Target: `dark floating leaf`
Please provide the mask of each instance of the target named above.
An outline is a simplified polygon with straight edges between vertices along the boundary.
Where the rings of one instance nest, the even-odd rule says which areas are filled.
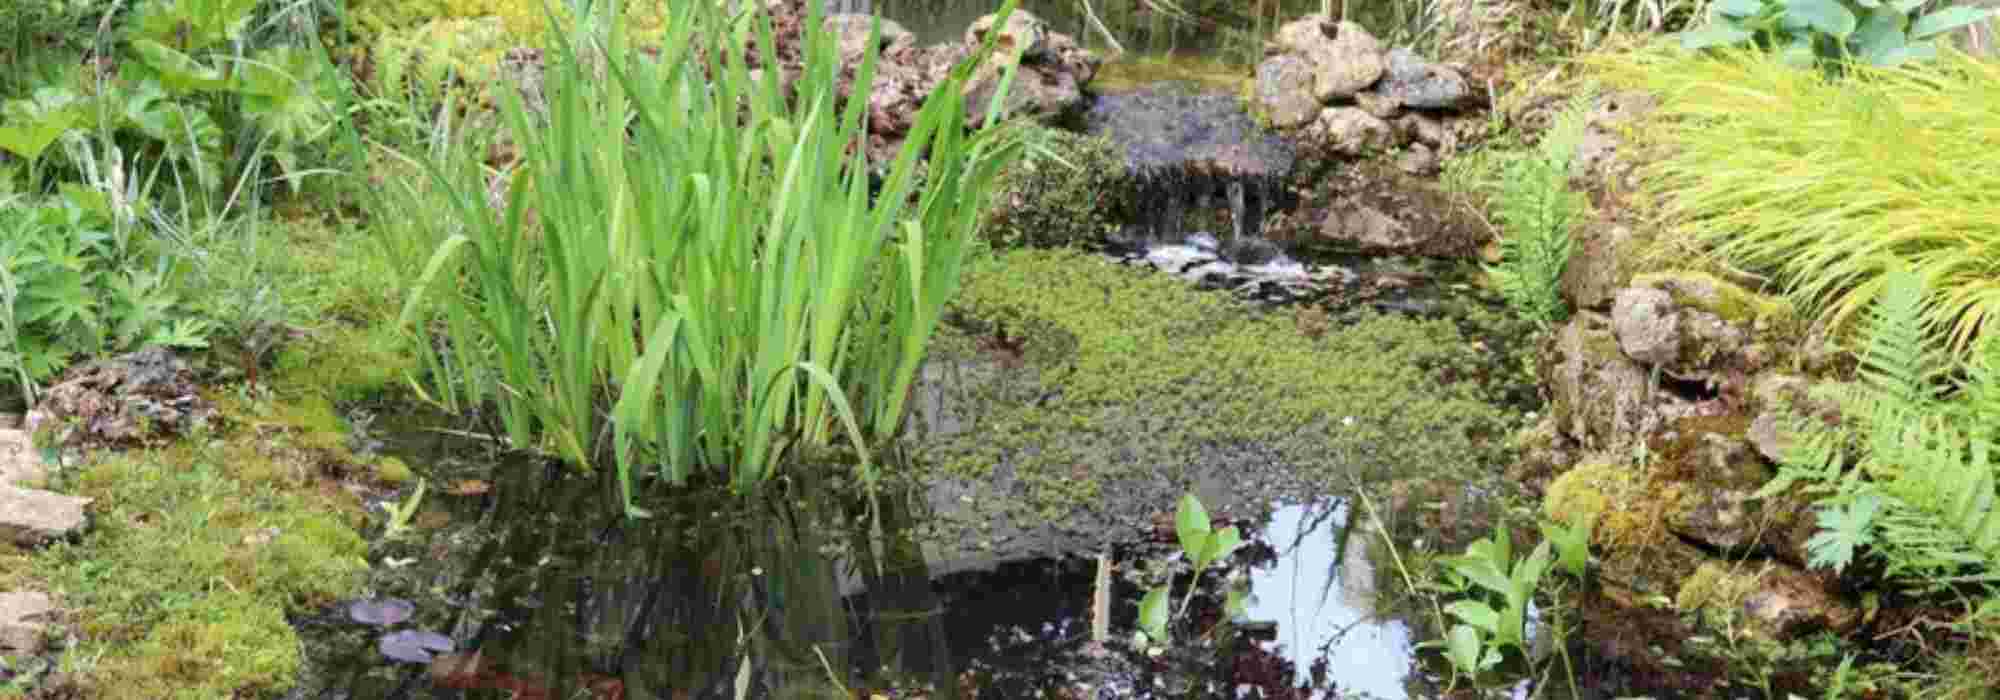
[[[414,605],[410,601],[398,598],[358,600],[349,605],[349,614],[351,619],[357,622],[380,626],[394,625],[410,618],[414,611]]]
[[[454,646],[450,638],[432,631],[422,630],[404,630],[381,636],[378,647],[385,657],[398,661],[413,663],[428,663],[432,660],[433,652],[451,652]]]

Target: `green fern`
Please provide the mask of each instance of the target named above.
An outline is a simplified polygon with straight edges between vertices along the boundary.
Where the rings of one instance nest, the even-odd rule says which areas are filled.
[[[1824,430],[1800,434],[1799,448],[1789,455],[1778,479],[1759,493],[1772,494],[1793,482],[1840,483],[1835,494],[1820,500],[1822,530],[1808,542],[1814,566],[1846,567],[1857,548],[1872,545],[1888,564],[1888,575],[1933,580],[1987,579],[2000,555],[2000,497],[1996,497],[1995,462],[1990,411],[2000,399],[2000,377],[1992,353],[1966,370],[1963,406],[1948,405],[1934,386],[1941,354],[1929,349],[1932,336],[1923,319],[1923,281],[1909,271],[1888,274],[1883,290],[1867,316],[1868,335],[1860,366],[1860,388],[1845,404],[1848,415],[1862,418],[1863,457],[1858,469],[1841,476],[1843,434]],[[1881,513],[1873,513],[1872,498],[1883,498]],[[1969,431],[1953,423],[1971,417]]]
[[[1499,265],[1487,268],[1504,298],[1523,317],[1552,324],[1566,319],[1568,311],[1561,296],[1560,282],[1571,253],[1570,225],[1583,211],[1582,197],[1568,188],[1568,162],[1534,153],[1510,164],[1503,177],[1497,199],[1497,217],[1506,233],[1501,242],[1502,258]]]

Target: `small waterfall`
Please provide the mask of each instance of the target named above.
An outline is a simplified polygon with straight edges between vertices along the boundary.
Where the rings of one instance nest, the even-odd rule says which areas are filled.
[[[1233,95],[1181,91],[1168,85],[1097,97],[1084,122],[1087,133],[1105,136],[1123,149],[1131,185],[1132,220],[1122,241],[1115,241],[1113,254],[1212,286],[1228,288],[1268,301],[1289,301],[1313,294],[1322,288],[1326,271],[1313,270],[1289,257],[1280,246],[1264,237],[1264,223],[1270,214],[1293,205],[1283,184],[1296,159],[1290,144],[1257,124]]]

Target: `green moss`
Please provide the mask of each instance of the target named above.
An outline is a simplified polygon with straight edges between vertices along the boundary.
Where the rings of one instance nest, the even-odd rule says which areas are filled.
[[[202,593],[186,605],[176,617],[150,628],[134,643],[114,648],[99,658],[88,684],[104,700],[207,699],[225,697],[268,697],[291,687],[301,662],[301,645],[279,607],[262,604],[250,593],[221,589]]]
[[[1628,554],[1641,554],[1667,536],[1664,526],[1665,514],[1682,497],[1683,487],[1677,484],[1658,482],[1645,470],[1624,460],[1599,456],[1586,459],[1552,481],[1544,492],[1543,509],[1546,517],[1567,525],[1594,521],[1593,544]]]
[[[80,670],[80,681],[107,698],[178,698],[267,697],[288,688],[299,671],[299,643],[285,619],[286,611],[311,609],[354,594],[366,573],[365,543],[356,531],[360,517],[349,495],[340,489],[320,490],[304,477],[250,481],[243,474],[310,474],[308,465],[273,466],[249,443],[259,437],[253,430],[245,437],[217,447],[181,445],[166,449],[109,456],[84,466],[65,489],[90,498],[94,527],[79,544],[60,543],[33,555],[32,585],[61,595],[82,642],[70,654],[98,662]]]
[[[1224,295],[1197,291],[1180,279],[1118,267],[1094,255],[1064,250],[1021,250],[984,261],[968,271],[957,310],[968,319],[966,336],[939,343],[940,354],[966,361],[979,352],[1001,368],[966,380],[987,410],[977,428],[933,446],[953,469],[981,478],[1005,459],[1036,504],[1065,508],[1088,506],[1111,483],[1225,453],[1258,450],[1292,475],[1322,488],[1345,488],[1350,473],[1370,482],[1409,475],[1463,476],[1496,464],[1514,418],[1496,406],[1493,394],[1472,380],[1485,358],[1448,322],[1366,314],[1313,337],[1300,331],[1295,313],[1252,310]],[[1019,354],[980,348],[1018,344]]]
[[[399,385],[416,367],[416,361],[392,323],[383,322],[364,325],[332,325],[320,334],[283,348],[274,362],[272,384],[313,394],[333,402],[342,403],[375,397]],[[339,427],[337,420],[330,425],[322,423],[312,427]]]
[[[1747,595],[1758,589],[1758,576],[1737,572],[1734,566],[1721,562],[1711,561],[1704,563],[1691,575],[1684,580],[1674,598],[1675,606],[1684,612],[1722,612],[1733,611]]]
[[[1757,294],[1707,272],[1679,270],[1645,273],[1635,276],[1632,286],[1651,287],[1667,291],[1678,305],[1712,313],[1729,322],[1743,324],[1783,321],[1793,314],[1789,303],[1780,298]]]
[[[1129,184],[1120,150],[1104,137],[1090,137],[1055,129],[1040,132],[1055,158],[1024,159],[1001,174],[988,201],[982,230],[989,241],[1000,247],[1023,245],[1054,246],[1092,243],[1115,229],[1129,211]]]

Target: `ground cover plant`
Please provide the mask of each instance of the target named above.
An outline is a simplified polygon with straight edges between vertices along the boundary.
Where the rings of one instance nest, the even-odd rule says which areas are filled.
[[[1659,159],[1644,170],[1645,187],[1656,196],[1674,232],[1729,266],[1769,277],[1806,309],[1823,313],[1836,325],[1851,321],[1884,289],[1887,270],[1905,264],[1924,281],[1923,321],[1943,335],[1952,355],[1967,356],[2000,305],[2000,230],[1992,226],[2000,207],[1989,194],[2000,181],[2000,171],[1984,166],[1983,155],[2000,143],[2000,66],[1948,49],[1937,62],[1893,68],[1855,67],[1839,80],[1743,52],[1701,57],[1667,50],[1598,57],[1591,62],[1611,81],[1663,96],[1662,118],[1648,129],[1648,141],[1662,146]]]
[[[485,179],[465,163],[433,169],[452,184],[446,216],[426,234],[437,245],[403,317],[420,323],[441,314],[452,351],[430,355],[433,377],[453,384],[431,390],[456,410],[492,400],[514,445],[541,446],[582,468],[616,464],[631,513],[630,484],[645,463],[676,483],[702,467],[724,470],[740,490],[769,478],[789,446],[811,449],[843,439],[862,451],[897,434],[905,398],[944,303],[950,296],[989,181],[1021,146],[1012,128],[988,128],[968,137],[959,127],[968,108],[958,88],[971,75],[969,62],[928,100],[905,146],[874,193],[867,163],[846,148],[864,129],[866,88],[838,103],[839,64],[829,34],[810,33],[805,71],[782,98],[776,70],[751,78],[746,50],[774,64],[769,18],[738,24],[706,4],[675,4],[658,61],[631,58],[615,21],[604,44],[591,44],[587,32],[557,54],[546,81],[549,115],[545,123],[516,100],[507,101],[508,127],[523,149],[525,172],[502,213],[488,208]],[[434,279],[454,280],[463,272],[468,286],[426,296]],[[867,85],[875,60],[871,53],[856,84]],[[579,53],[601,57],[601,71]]]
[[[259,7],[253,0],[183,0],[136,5],[34,2],[10,10],[21,22],[12,47],[15,69],[0,87],[0,199],[7,202],[0,245],[0,367],[23,398],[75,358],[132,349],[147,343],[199,349],[216,335],[236,335],[251,314],[243,299],[269,291],[263,280],[227,277],[220,272],[258,269],[237,264],[259,236],[237,225],[247,215],[253,220],[274,189],[297,194],[328,160],[325,139],[337,116],[333,105],[339,82],[313,37],[316,4]]]

